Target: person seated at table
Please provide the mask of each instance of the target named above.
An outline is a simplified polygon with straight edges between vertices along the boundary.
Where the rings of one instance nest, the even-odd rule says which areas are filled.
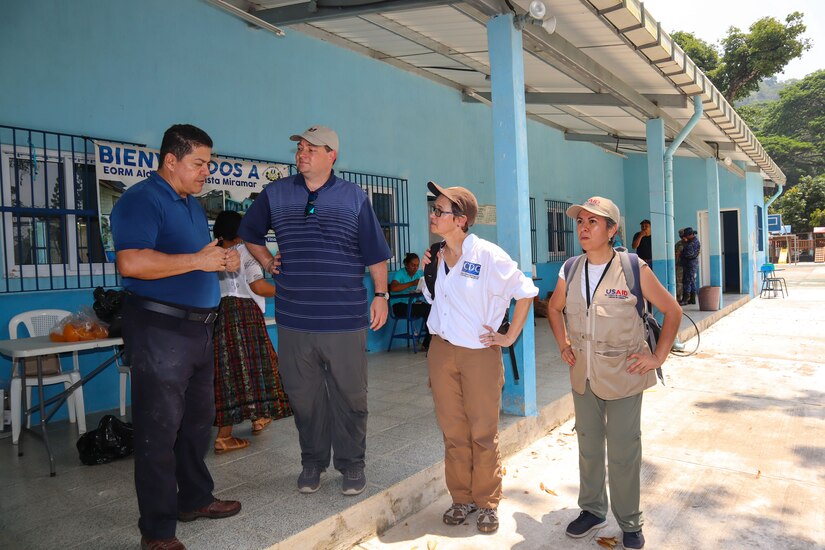
[[[423,276],[423,271],[419,269],[420,259],[416,253],[406,253],[403,262],[404,267],[395,272],[390,278],[389,288],[392,293],[399,294],[411,294],[416,292],[420,280]],[[432,306],[417,297],[412,304],[411,318],[423,318],[425,326]],[[395,317],[400,318],[406,318],[409,298],[405,297],[391,297],[390,303]],[[428,349],[431,336],[427,333],[422,344],[423,349]]]
[[[264,320],[265,298],[275,296],[275,287],[264,279],[262,267],[248,251],[237,234],[243,217],[237,212],[223,211],[216,217],[213,232],[222,248],[238,250],[241,266],[238,273],[225,272],[219,273],[221,296],[218,319],[215,324],[214,339],[215,374],[214,381],[216,412],[215,424],[219,429],[214,445],[215,454],[219,454],[249,447],[250,441],[232,436],[232,426],[248,419],[252,422],[252,435],[259,435],[272,420],[292,415],[278,372],[278,358],[267,332]]]

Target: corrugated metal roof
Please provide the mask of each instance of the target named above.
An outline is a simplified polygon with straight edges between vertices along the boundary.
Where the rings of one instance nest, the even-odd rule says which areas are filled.
[[[552,104],[527,103],[527,116],[564,131],[573,140],[592,136],[596,144],[612,152],[644,150],[645,121],[655,116],[664,119],[668,139],[674,137],[693,114],[692,102],[672,103],[667,97],[701,95],[706,113],[677,154],[736,159],[758,167],[767,178],[784,185],[785,175],[768,156],[757,139],[716,88],[672,40],[638,0],[544,0],[549,15],[554,15],[558,21],[555,33],[549,34],[539,26],[527,24],[523,30],[526,92],[553,92],[567,94],[553,97]],[[467,0],[460,2],[426,0],[366,2],[357,7],[331,12],[330,2],[318,1],[319,11],[313,13],[305,9],[309,2],[290,0],[206,0],[216,4],[229,4],[270,25],[285,25],[410,71],[463,91],[470,100],[488,101],[490,89],[486,22],[507,7],[497,0]],[[510,1],[520,14],[527,11],[529,0]],[[600,94],[585,100],[579,94]]]

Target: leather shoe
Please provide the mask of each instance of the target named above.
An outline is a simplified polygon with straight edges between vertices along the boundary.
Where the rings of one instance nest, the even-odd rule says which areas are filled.
[[[240,512],[241,508],[241,503],[233,500],[221,500],[216,498],[209,505],[190,512],[179,512],[178,517],[178,521],[187,522],[195,520],[199,518],[205,518],[214,519],[225,518],[233,516]]]
[[[186,547],[175,537],[164,539],[148,539],[142,536],[141,541],[141,550],[186,550]]]

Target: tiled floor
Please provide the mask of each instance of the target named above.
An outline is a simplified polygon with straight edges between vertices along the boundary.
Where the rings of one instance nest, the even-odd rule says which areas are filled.
[[[395,351],[369,355],[369,406],[367,466],[368,489],[358,497],[344,497],[340,492],[340,475],[332,469],[323,475],[321,491],[313,495],[298,494],[294,483],[301,468],[297,432],[291,418],[275,422],[246,449],[220,456],[210,455],[206,458],[216,483],[215,495],[242,501],[243,511],[238,516],[220,521],[200,521],[178,525],[178,535],[189,548],[266,548],[384,490],[443,460],[443,446],[426,381],[426,356],[422,353],[414,354],[400,346]],[[44,445],[29,435],[25,441],[25,457],[19,457],[9,438],[0,439],[0,548],[136,548],[139,540],[137,507],[133,485],[133,461],[128,459],[93,467],[81,465],[74,446],[77,436],[74,424],[54,423],[49,431],[56,458],[57,476],[50,479]],[[570,392],[566,366],[562,364],[545,319],[538,319],[536,330],[537,372],[537,400],[540,408],[561,400]],[[520,421],[520,417],[502,416],[502,428]],[[236,429],[237,436],[248,437],[249,423]],[[89,415],[88,424],[94,427],[101,414]]]

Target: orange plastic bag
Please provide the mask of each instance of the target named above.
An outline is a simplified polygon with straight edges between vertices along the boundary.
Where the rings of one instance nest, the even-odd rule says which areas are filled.
[[[57,342],[73,342],[91,340],[108,337],[108,325],[98,319],[91,308],[85,307],[82,310],[63,319],[52,328],[49,335],[50,340]]]

